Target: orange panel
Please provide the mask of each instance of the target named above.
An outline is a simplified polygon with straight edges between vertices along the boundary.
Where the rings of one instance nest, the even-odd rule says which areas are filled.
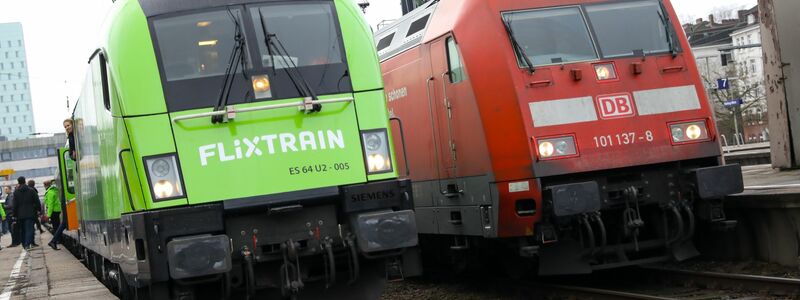
[[[71,200],[67,203],[67,215],[68,225],[67,230],[77,230],[79,226],[77,211],[77,202],[75,199]]]

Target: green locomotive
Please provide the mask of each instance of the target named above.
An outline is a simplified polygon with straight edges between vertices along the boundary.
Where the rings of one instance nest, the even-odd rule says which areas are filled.
[[[390,126],[379,65],[369,28],[352,0],[270,1],[218,1],[117,0],[102,31],[102,43],[91,56],[82,94],[73,114],[77,155],[75,172],[78,230],[66,232],[95,274],[124,297],[184,298],[256,296],[269,291],[291,298],[311,286],[372,289],[389,279],[418,274],[417,235],[410,182],[398,178],[390,137]]]

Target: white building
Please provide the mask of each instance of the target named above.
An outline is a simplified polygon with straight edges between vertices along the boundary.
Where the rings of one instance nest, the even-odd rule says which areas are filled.
[[[769,137],[767,122],[761,42],[760,26],[758,20],[758,7],[737,11],[738,19],[716,21],[712,15],[707,21],[699,19],[693,24],[685,24],[683,27],[689,38],[699,71],[709,95],[709,99],[716,108],[717,120],[725,120],[725,126],[718,124],[718,128],[733,142],[732,136],[737,136],[736,143],[740,140],[749,143],[766,141]],[[744,104],[741,119],[732,119],[729,114],[734,113],[711,95],[716,93],[718,79],[727,79],[730,91],[726,97],[743,99]]]
[[[716,83],[715,79],[722,78],[726,78],[728,75],[728,63],[731,58],[726,56],[726,60],[724,63],[723,60],[722,49],[731,48],[731,44],[728,43],[724,44],[720,44],[695,47],[691,49],[695,57],[699,72],[704,81],[704,85],[707,90],[716,88]]]
[[[747,27],[734,31],[731,35],[733,43],[732,52],[738,77],[743,80],[742,84],[749,86],[758,86],[754,94],[744,99],[745,103],[749,101],[763,100],[765,93],[763,85],[764,81],[763,59],[762,56],[760,25],[756,22],[754,15],[747,15],[748,26]],[[760,101],[759,103],[749,107],[747,113],[750,114],[760,114],[766,110],[766,101]]]

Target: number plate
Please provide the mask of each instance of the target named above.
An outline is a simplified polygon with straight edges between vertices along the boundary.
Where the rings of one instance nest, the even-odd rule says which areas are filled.
[[[594,136],[593,139],[596,148],[606,148],[610,147],[630,145],[638,143],[649,143],[654,141],[653,130],[648,130],[641,133],[633,132],[634,131],[606,135]]]

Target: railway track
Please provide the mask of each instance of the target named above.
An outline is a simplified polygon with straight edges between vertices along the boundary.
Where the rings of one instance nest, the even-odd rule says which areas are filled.
[[[604,275],[569,278],[549,279],[543,282],[518,283],[529,285],[526,289],[533,294],[544,299],[633,299],[650,300],[673,299],[726,299],[800,299],[800,279],[796,279],[749,275],[703,272],[669,269],[654,267],[642,267],[619,272],[610,272]]]

